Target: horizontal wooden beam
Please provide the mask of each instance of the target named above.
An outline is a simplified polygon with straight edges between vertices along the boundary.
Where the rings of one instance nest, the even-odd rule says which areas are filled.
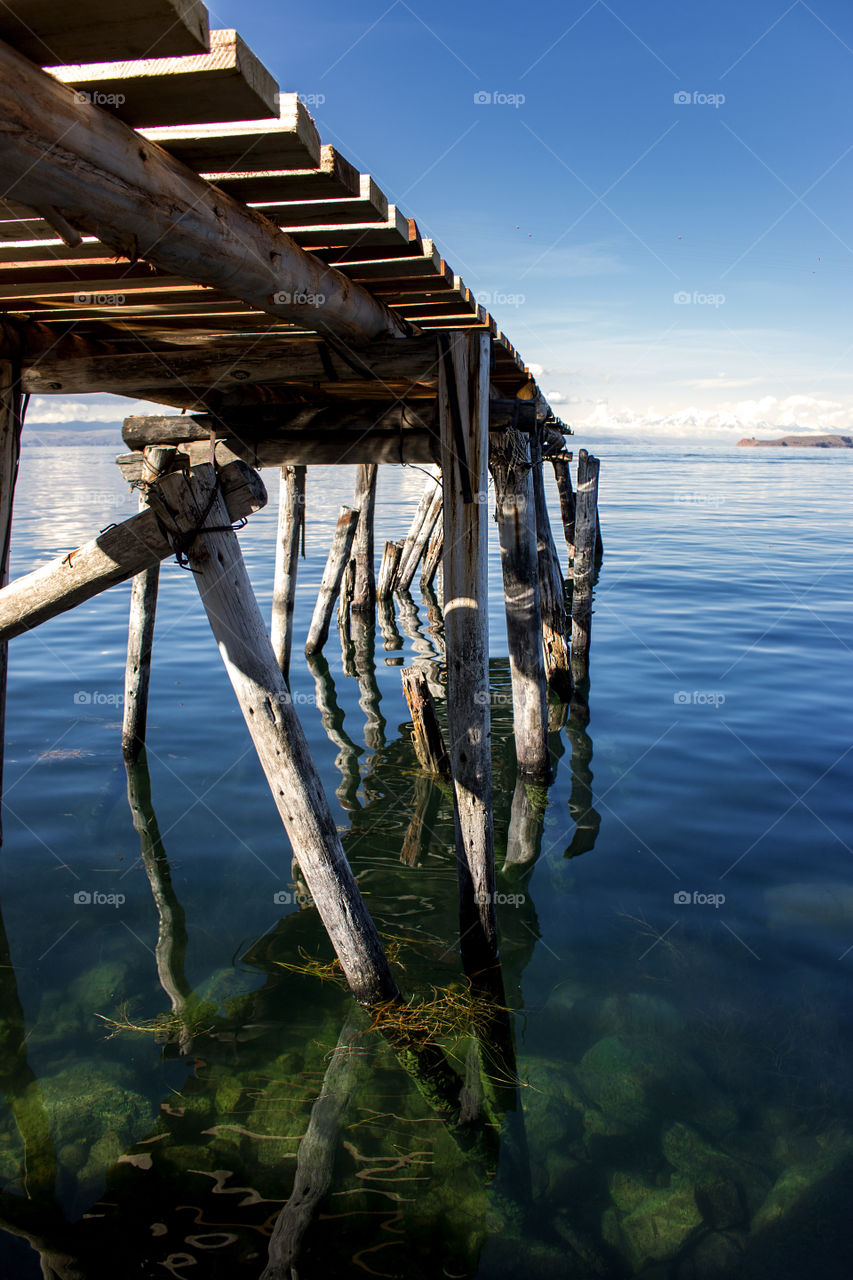
[[[321,142],[315,125],[307,109],[294,92],[279,95],[279,110],[277,116],[259,121],[245,120],[207,124],[172,125],[140,130],[143,135],[198,172],[253,168],[268,169],[314,168],[321,163]]]
[[[39,65],[88,62],[112,59],[153,58],[187,55],[207,51],[210,46],[208,12],[201,0],[145,0],[145,4],[118,5],[114,0],[76,0],[71,4],[58,4],[56,0],[18,0],[14,3],[0,5],[0,38]]]
[[[120,255],[134,261],[142,257],[163,271],[221,290],[260,312],[361,343],[384,334],[392,336],[406,332],[405,326],[364,289],[314,259],[266,220],[217,189],[105,111],[75,99],[74,91],[46,74],[9,47],[0,44],[0,168],[5,188],[0,195],[32,207],[54,207],[75,230],[93,235]]]

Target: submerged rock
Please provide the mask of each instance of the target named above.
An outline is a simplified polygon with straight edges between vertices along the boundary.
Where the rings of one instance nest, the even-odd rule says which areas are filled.
[[[694,1235],[698,1234],[702,1226],[702,1218],[696,1203],[693,1186],[688,1179],[676,1174],[667,1187],[652,1187],[629,1175],[616,1174],[611,1182],[611,1193],[615,1207],[605,1212],[602,1222],[602,1232],[605,1242],[622,1255],[634,1271],[640,1271],[650,1263],[671,1261],[677,1257]]]

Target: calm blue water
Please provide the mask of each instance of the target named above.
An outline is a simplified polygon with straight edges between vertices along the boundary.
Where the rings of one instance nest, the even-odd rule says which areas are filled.
[[[520,1109],[503,1118],[500,1146],[468,1147],[421,1095],[385,1041],[366,1030],[337,985],[281,966],[331,956],[315,913],[291,880],[291,853],[189,575],[171,563],[162,570],[149,719],[150,791],[179,914],[172,968],[205,1007],[188,1060],[166,1033],[115,1031],[109,1020],[146,1026],[171,1010],[157,967],[158,916],[129,808],[120,729],[129,585],[119,587],[11,644],[0,900],[9,950],[2,966],[0,1164],[0,1275],[39,1277],[41,1252],[58,1275],[261,1277],[273,1226],[293,1187],[298,1147],[321,1089],[341,1105],[328,1125],[328,1184],[304,1240],[299,1280],[317,1276],[539,1276],[849,1276],[853,1255],[847,1224],[853,1167],[848,986],[853,957],[853,720],[850,592],[853,460],[850,454],[589,442],[602,459],[601,510],[606,554],[595,596],[588,727],[572,722],[553,738],[558,776],[548,795],[538,859],[499,874],[504,975],[518,1059]],[[330,738],[301,651],[337,508],[352,497],[354,468],[309,471],[307,539],[292,670],[292,693],[364,896],[384,935],[397,938],[406,993],[459,990],[452,810],[447,794],[419,775],[406,728],[398,659],[438,655],[423,606],[397,651],[376,640],[375,681],[346,674],[335,629],[325,650],[340,716]],[[13,535],[13,575],[27,572],[136,510],[106,448],[25,449]],[[503,867],[514,782],[506,648],[496,544],[490,598],[498,867]],[[425,481],[419,470],[380,472],[376,548],[404,533]],[[274,501],[240,535],[262,609],[268,614],[273,571],[276,475],[265,473]],[[459,1074],[471,1073],[471,1031],[460,1025],[442,1041]],[[555,533],[565,563],[553,490]]]

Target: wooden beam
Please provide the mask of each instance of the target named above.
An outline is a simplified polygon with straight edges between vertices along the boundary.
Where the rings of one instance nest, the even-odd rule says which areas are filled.
[[[487,334],[449,334],[440,373],[441,468],[444,492],[444,574],[448,728],[455,800],[457,868],[460,899],[460,943],[465,971],[472,977],[496,964],[498,950],[495,899],[494,848],[488,660],[487,556],[489,340]]]
[[[97,538],[23,577],[16,579],[0,590],[0,642],[13,638],[93,597],[111,586],[128,579],[175,553],[173,544],[164,529],[163,520],[150,508],[101,533]],[[240,519],[266,504],[266,492],[259,476],[243,463],[237,462],[220,472],[220,483],[229,514],[229,523]],[[181,474],[175,473],[163,478],[157,486],[149,488],[149,501],[153,504],[159,494],[167,501],[181,484]]]
[[[73,87],[78,93],[88,95],[94,105],[104,106],[130,126],[155,126],[264,118],[277,114],[278,86],[271,74],[233,29],[210,31],[210,51],[179,57],[146,57],[130,60],[50,66],[46,68],[57,80]]]
[[[0,4],[0,38],[39,65],[88,62],[112,59],[155,58],[185,55],[207,51],[211,45],[207,10],[201,0],[145,0],[144,4],[118,6],[111,0],[77,0],[71,5],[58,5],[55,0],[19,0],[14,4]]]
[[[310,257],[270,223],[209,184],[102,109],[75,100],[74,92],[37,68],[7,46],[0,46],[0,116],[5,122],[0,138],[0,169],[5,177],[5,194],[29,206],[54,205],[71,226],[94,235],[120,255],[134,260],[144,258],[162,270],[223,291],[259,311],[356,341],[404,333],[404,326],[367,292]]]
[[[225,171],[250,167],[266,170],[279,169],[314,168],[320,164],[321,142],[315,125],[308,111],[295,93],[279,94],[279,111],[271,118],[258,121],[246,120],[208,124],[171,125],[139,130],[143,135],[198,172]]]

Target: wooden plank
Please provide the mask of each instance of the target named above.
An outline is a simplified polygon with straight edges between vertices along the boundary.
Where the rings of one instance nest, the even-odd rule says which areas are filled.
[[[71,5],[61,5],[55,0],[14,0],[0,6],[0,38],[39,65],[179,56],[205,52],[211,47],[207,8],[198,0],[136,0],[122,7],[111,0],[77,0]]]
[[[278,226],[289,231],[290,227],[299,227],[325,223],[343,224],[382,221],[387,217],[388,201],[370,175],[360,175],[355,195],[335,195],[333,191],[329,196],[319,199],[285,200],[266,199],[257,201],[247,200],[249,207],[262,213]]]
[[[296,93],[281,93],[279,97],[279,110],[273,117],[259,121],[245,120],[189,125],[171,125],[139,130],[143,136],[162,147],[180,161],[199,172],[222,172],[234,169],[310,169],[321,165],[321,141],[314,122]]]
[[[227,191],[237,199],[260,208],[274,205],[353,198],[369,199],[374,190],[381,196],[369,176],[363,175],[331,146],[323,146],[317,167],[264,168],[254,162],[254,156],[248,156],[244,162],[234,162],[240,166],[225,170],[204,170],[201,174],[205,179]],[[388,204],[377,216],[377,220],[384,218]],[[280,222],[281,226],[288,220],[286,215]]]
[[[47,66],[46,70],[61,82],[72,87],[92,104],[104,108],[131,126],[153,126],[206,123],[265,118],[277,115],[279,89],[273,77],[233,29],[210,31],[210,52],[180,57],[143,58],[138,60]]]
[[[358,248],[371,249],[385,246],[409,253],[418,241],[411,239],[409,232],[410,220],[404,217],[397,206],[390,204],[386,220],[360,223],[342,224],[323,222],[317,225],[289,226],[288,232],[305,250],[322,256],[325,261],[334,261],[332,255],[346,253],[358,258]]]
[[[75,101],[73,92],[3,45],[0,50],[0,117],[6,122],[0,138],[0,170],[7,184],[1,194],[32,205],[51,204],[79,231],[95,235],[116,252],[131,259],[145,258],[161,270],[222,290],[257,310],[359,340],[401,332],[401,325],[367,293],[308,255],[273,227],[105,112]]]

